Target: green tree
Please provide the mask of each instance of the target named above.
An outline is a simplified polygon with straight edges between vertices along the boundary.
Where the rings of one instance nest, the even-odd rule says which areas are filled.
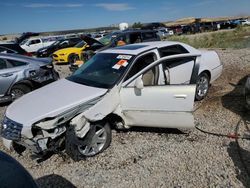
[[[140,22],[135,22],[132,26],[132,28],[140,28],[144,25]]]

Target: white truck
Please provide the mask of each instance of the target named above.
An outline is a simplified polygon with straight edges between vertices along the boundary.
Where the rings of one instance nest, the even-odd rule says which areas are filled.
[[[34,53],[38,51],[41,48],[43,48],[52,44],[56,41],[51,38],[30,38],[28,39],[27,39],[20,43],[20,46],[25,50],[30,53]]]

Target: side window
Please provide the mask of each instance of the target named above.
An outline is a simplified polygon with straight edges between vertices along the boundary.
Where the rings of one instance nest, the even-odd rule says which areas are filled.
[[[35,39],[37,40],[32,40],[30,41],[30,45],[32,45],[37,44],[41,42],[39,39]]]
[[[156,60],[156,55],[154,53],[151,53],[144,55],[138,58],[134,63],[132,67],[129,71],[128,75],[127,75],[125,80],[129,79],[130,78],[140,71],[144,69],[146,67],[152,63]]]
[[[157,38],[155,33],[153,32],[144,32],[143,34],[142,32],[142,37],[143,41],[151,40]]]
[[[179,58],[171,60],[167,60],[162,63],[162,66],[164,75],[165,83],[170,85],[183,84],[189,84],[190,82],[191,76],[192,74],[195,61],[195,59],[191,57],[187,57],[185,58]]]
[[[189,53],[185,48],[180,45],[171,45],[173,46],[164,47],[159,49],[159,53],[161,58],[164,57],[172,55],[181,54]]]
[[[126,36],[124,35],[120,35],[122,36],[118,36],[116,39],[116,46],[122,46],[127,44]]]
[[[19,61],[13,60],[8,59],[8,61],[7,59],[8,63],[10,63],[12,67],[15,67],[27,65],[27,63]]]
[[[7,68],[7,64],[5,60],[1,59],[0,60],[0,71],[2,69],[6,69]]]
[[[159,77],[159,66],[157,66],[159,65],[155,66],[152,68],[146,71],[146,72],[142,74],[142,79],[144,87],[145,86],[153,86],[158,85]]]
[[[130,34],[129,40],[130,42],[130,44],[137,43],[138,43],[142,42],[141,35],[141,33],[134,33]]]

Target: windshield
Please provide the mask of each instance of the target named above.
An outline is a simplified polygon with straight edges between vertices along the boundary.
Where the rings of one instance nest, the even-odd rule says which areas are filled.
[[[83,41],[82,41],[80,42],[75,45],[75,47],[80,48],[81,48],[87,43]]]
[[[28,40],[29,39],[27,39],[23,40],[20,44],[20,45],[24,45]]]
[[[99,38],[99,42],[100,42],[105,45],[107,45],[111,42],[112,36],[110,33],[109,35],[107,35],[103,37],[100,39]]]
[[[58,45],[58,44],[63,42],[65,40],[57,40],[57,41],[51,44],[51,46],[55,46]]]
[[[115,38],[116,38],[119,33],[115,32],[117,33],[112,33],[105,36],[100,39],[99,38],[99,42],[100,42],[104,45],[109,45],[107,44],[111,43],[112,39]]]
[[[88,61],[84,64],[71,76],[67,78],[69,80],[77,83],[94,87],[106,88],[107,89],[112,87],[117,83],[124,73],[130,63],[132,62],[133,56],[130,55],[105,53],[99,53],[94,56]]]

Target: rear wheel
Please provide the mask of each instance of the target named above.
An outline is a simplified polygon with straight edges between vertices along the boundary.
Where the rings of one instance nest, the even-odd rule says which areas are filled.
[[[31,91],[31,88],[27,86],[22,84],[17,84],[19,85],[14,85],[11,90],[11,94],[14,101],[15,100],[19,98],[25,94]]]
[[[74,135],[74,139],[72,136],[73,136],[72,131],[74,131],[73,129],[69,129],[66,135],[66,151],[71,158],[76,161],[78,161],[87,157],[91,157],[96,155],[102,152],[107,148],[108,148],[111,142],[111,130],[110,125],[106,122],[99,122],[99,123],[91,125],[91,127],[89,131],[86,136],[82,139],[78,138]]]
[[[195,98],[198,102],[199,101],[205,98],[208,93],[209,88],[209,84],[210,80],[209,77],[207,73],[204,72],[200,74],[197,81],[196,92]]]

